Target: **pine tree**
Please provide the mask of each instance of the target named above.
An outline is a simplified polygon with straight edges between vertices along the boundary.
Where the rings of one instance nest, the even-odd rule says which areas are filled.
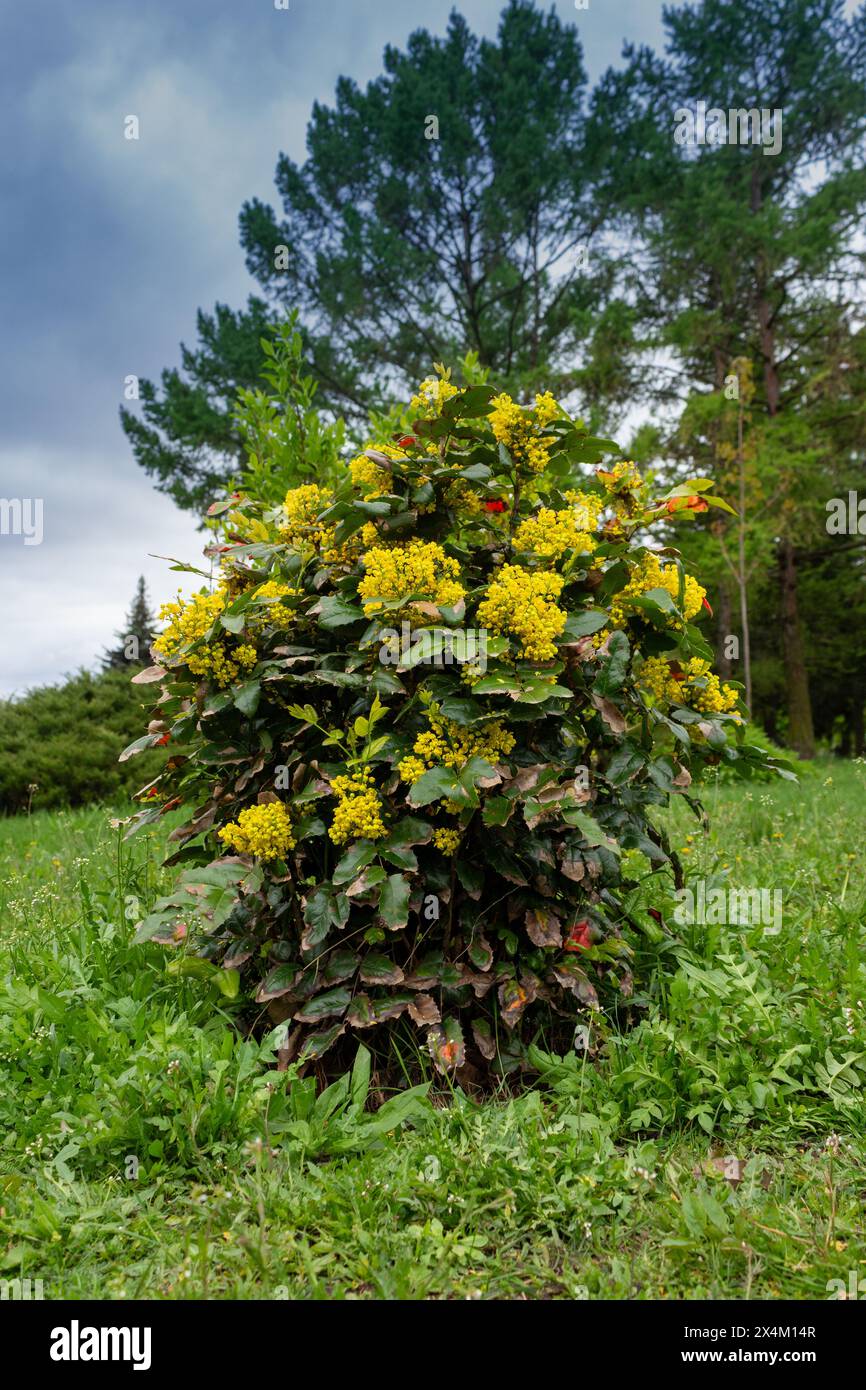
[[[632,350],[636,360],[653,348],[662,364],[645,366],[645,400],[680,408],[691,392],[721,392],[737,358],[755,363],[754,424],[763,417],[764,460],[775,497],[775,527],[767,564],[774,569],[786,676],[789,743],[805,757],[814,752],[814,731],[799,592],[801,563],[818,541],[832,460],[833,423],[820,418],[814,385],[823,370],[814,348],[831,344],[841,325],[857,316],[863,271],[853,240],[866,206],[866,10],[846,20],[842,0],[703,0],[665,11],[666,56],[631,49],[625,72],[607,74],[595,96],[591,133],[609,196],[630,236],[636,330]],[[741,139],[748,114],[749,142]],[[692,140],[678,142],[677,128]]]
[[[141,382],[141,415],[123,409],[122,422],[138,461],[181,506],[199,509],[233,470],[242,451],[231,413],[232,389],[256,386],[260,342],[291,309],[299,309],[307,369],[318,385],[317,400],[363,430],[371,409],[384,409],[430,373],[435,360],[452,364],[469,352],[505,386],[525,396],[543,383],[561,397],[574,387],[577,362],[587,353],[608,354],[620,330],[604,324],[613,276],[599,239],[607,212],[586,178],[590,153],[584,141],[587,77],[576,27],[524,0],[509,0],[495,41],[478,39],[455,10],[441,39],[420,28],[410,36],[405,51],[387,47],[383,74],[363,89],[340,77],[333,106],[315,105],[307,132],[307,158],[300,166],[281,154],[276,170],[277,209],[253,198],[241,210],[241,240],[248,268],[265,292],[237,314],[219,305],[214,315],[198,314],[199,347],[183,350],[182,371],[164,371],[161,386]]]
[[[156,624],[156,619],[150,607],[144,576],[140,576],[134,596],[123,629],[115,634],[118,646],[106,650],[101,662],[104,669],[127,669],[147,662]]]

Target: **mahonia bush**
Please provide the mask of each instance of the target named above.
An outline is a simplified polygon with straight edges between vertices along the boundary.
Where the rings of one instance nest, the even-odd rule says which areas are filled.
[[[149,730],[127,753],[166,743],[171,756],[129,831],[180,805],[188,817],[173,833],[180,881],[139,926],[138,938],[179,944],[183,959],[216,972],[226,995],[250,997],[286,1028],[285,1055],[308,1062],[374,1029],[417,1031],[440,1071],[507,1072],[522,1066],[528,1044],[543,1028],[548,1044],[603,1034],[613,1020],[646,1003],[650,973],[676,954],[663,914],[638,909],[621,858],[629,850],[679,886],[682,873],[656,813],[674,795],[684,795],[708,765],[735,763],[746,773],[768,767],[767,754],[747,742],[739,686],[720,683],[697,621],[710,605],[669,542],[672,520],[722,505],[706,479],[693,479],[658,496],[630,461],[600,466],[616,445],[592,437],[544,392],[526,407],[483,384],[457,388],[442,367],[411,400],[412,431],[377,440],[350,462],[335,487],[304,483],[275,507],[249,488],[211,507],[216,582],[166,607],[153,666],[136,678],[161,687]]]

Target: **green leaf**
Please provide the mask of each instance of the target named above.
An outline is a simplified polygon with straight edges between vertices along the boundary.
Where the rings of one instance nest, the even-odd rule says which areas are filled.
[[[156,734],[146,734],[136,740],[125,748],[118,757],[118,762],[123,762],[143,751],[153,747],[160,735]]]
[[[299,967],[293,963],[284,963],[271,970],[260,985],[256,995],[256,1002],[263,1003],[287,993],[292,989],[298,977]]]
[[[604,845],[610,848],[615,844],[591,815],[578,809],[571,808],[564,814],[568,824],[578,829],[589,847]]]
[[[299,1056],[299,1061],[317,1060],[330,1048],[345,1031],[345,1024],[336,1024],[330,1028],[311,1035],[305,1041]]]
[[[484,824],[488,826],[500,826],[506,824],[514,809],[514,802],[503,796],[497,796],[487,800],[482,811],[482,819]]]
[[[408,794],[410,804],[417,807],[424,806],[442,798],[455,799],[461,794],[461,787],[457,777],[453,770],[443,767],[435,767],[425,772],[411,787]]]
[[[388,957],[381,953],[372,952],[364,957],[360,971],[360,979],[364,984],[385,985],[397,985],[402,983],[405,977],[403,970]]]
[[[397,929],[405,925],[408,919],[410,892],[410,881],[401,874],[391,874],[382,886],[377,914],[389,929]]]
[[[616,693],[622,686],[626,677],[630,656],[630,648],[628,640],[622,631],[614,631],[609,640],[608,649],[601,656],[598,673],[593,684],[593,690],[603,698]]]
[[[342,1015],[346,1010],[351,1002],[351,992],[345,987],[341,986],[316,995],[305,1003],[294,1015],[295,1020],[302,1022],[317,1022],[335,1015]]]
[[[307,927],[303,934],[303,947],[305,951],[311,949],[325,940],[331,928],[335,924],[334,891],[331,884],[322,884],[309,895],[304,905],[303,914]]]
[[[517,697],[517,703],[539,704],[554,698],[566,698],[571,699],[573,693],[569,688],[543,678],[534,679],[530,678],[524,681],[520,692]]]
[[[220,623],[229,632],[236,635],[241,633],[245,626],[246,619],[243,613],[236,614],[224,613],[220,617]]]
[[[258,706],[261,693],[261,683],[256,680],[245,684],[233,695],[233,702],[236,708],[246,715],[251,716],[255,713]]]
[[[522,684],[516,676],[498,672],[484,677],[473,685],[473,694],[516,694],[522,691]]]
[[[137,926],[133,939],[134,945],[142,944],[153,938],[162,928],[179,916],[178,908],[167,911],[155,911],[146,916]]]
[[[605,627],[611,618],[608,611],[600,609],[586,609],[568,615],[563,633],[559,641],[561,643],[579,640],[580,638],[591,635]]]
[[[396,822],[386,840],[380,843],[382,849],[394,849],[405,848],[420,844],[428,844],[432,836],[432,828],[429,823],[416,817],[406,816]]]
[[[361,609],[351,604],[339,595],[322,597],[318,606],[318,619],[320,626],[329,630],[364,620],[364,615]]]
[[[604,775],[609,784],[613,786],[622,786],[639,772],[644,766],[646,762],[645,756],[629,741],[624,741],[616,750],[611,758]]]
[[[215,979],[216,984],[224,996],[232,1000],[238,998],[240,983],[240,973],[236,968],[222,969]]]
[[[359,840],[343,855],[334,870],[332,881],[336,886],[354,881],[362,869],[371,863],[376,854],[376,847],[374,843],[368,840]]]

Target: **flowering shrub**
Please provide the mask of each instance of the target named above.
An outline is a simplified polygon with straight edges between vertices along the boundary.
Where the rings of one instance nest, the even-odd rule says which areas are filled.
[[[150,729],[133,749],[167,741],[172,756],[157,785],[159,802],[137,813],[141,825],[180,801],[190,814],[176,832],[179,886],[139,927],[139,938],[178,942],[217,972],[226,995],[245,991],[287,1026],[286,1053],[318,1059],[342,1038],[389,1026],[418,1030],[439,1069],[517,1066],[541,1023],[569,1045],[576,1024],[598,1025],[604,1010],[633,995],[636,970],[665,936],[665,924],[624,907],[623,850],[641,850],[655,870],[679,866],[653,813],[715,762],[765,767],[765,754],[746,743],[738,686],[719,682],[696,621],[708,607],[704,591],[671,548],[651,548],[651,526],[722,503],[699,478],[657,496],[630,461],[596,467],[616,446],[590,437],[545,393],[527,408],[481,384],[459,390],[441,368],[413,397],[413,431],[375,442],[350,463],[337,487],[303,484],[275,508],[248,491],[213,506],[221,531],[207,553],[220,565],[214,586],[166,606],[155,666],[138,677],[161,686]],[[471,660],[453,661],[446,638],[465,629],[482,630]],[[399,651],[392,645],[395,622],[414,639]]]

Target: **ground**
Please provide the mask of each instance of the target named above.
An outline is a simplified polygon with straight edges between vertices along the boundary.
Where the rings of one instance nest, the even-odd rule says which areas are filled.
[[[239,1037],[226,1008],[198,981],[167,976],[164,952],[130,945],[133,922],[166,882],[159,837],[123,843],[107,809],[0,820],[0,1280],[41,1279],[45,1298],[819,1298],[866,1295],[864,1084],[866,1080],[866,873],[860,836],[866,810],[866,764],[823,761],[794,783],[722,783],[705,794],[711,829],[706,837],[683,804],[672,817],[675,841],[700,877],[783,891],[782,928],[685,926],[676,979],[647,1005],[645,1022],[597,1051],[548,1068],[544,1084],[518,1097],[479,1104],[459,1094],[412,1103],[380,1125],[336,1094],[330,1118],[299,1093],[291,1111],[274,1099],[267,1048]]]

